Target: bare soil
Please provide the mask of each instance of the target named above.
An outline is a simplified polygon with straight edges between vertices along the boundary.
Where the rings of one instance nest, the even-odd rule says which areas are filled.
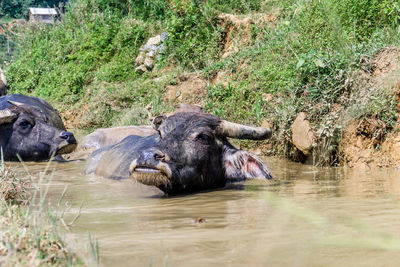
[[[170,85],[166,87],[166,91],[164,97],[164,101],[168,102],[174,105],[179,103],[196,104],[202,106],[204,105],[207,98],[207,91],[206,87],[207,85],[207,81],[197,74],[195,73],[182,74],[182,75],[178,77],[178,83],[175,85]]]
[[[383,167],[391,166],[400,167],[400,115],[394,130],[386,134],[386,126],[380,121],[373,118],[365,118],[353,121],[344,131],[340,145],[340,151],[343,157],[343,162],[349,166],[367,169],[378,166]],[[390,47],[383,50],[367,63],[362,75],[369,79],[370,85],[388,91],[397,99],[399,110],[400,108],[400,49],[395,47]]]

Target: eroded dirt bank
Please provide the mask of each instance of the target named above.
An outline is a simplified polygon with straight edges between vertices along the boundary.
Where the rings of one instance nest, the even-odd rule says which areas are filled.
[[[368,89],[373,88],[380,91],[378,97],[387,97],[392,98],[393,112],[392,116],[397,117],[392,126],[383,120],[378,118],[380,114],[373,115],[365,118],[354,118],[344,130],[340,144],[340,152],[343,156],[343,163],[353,166],[364,168],[391,166],[400,167],[400,116],[399,112],[400,104],[400,49],[396,47],[391,47],[383,50],[365,64],[368,68],[363,69],[360,74],[365,81],[365,90],[368,94]]]

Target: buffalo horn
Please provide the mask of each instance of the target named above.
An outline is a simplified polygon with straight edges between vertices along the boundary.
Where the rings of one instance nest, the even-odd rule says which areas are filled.
[[[232,138],[241,139],[257,140],[261,140],[269,138],[272,134],[271,130],[267,128],[258,127],[254,127],[243,125],[222,120],[217,128],[217,134],[228,137]]]
[[[8,103],[12,104],[11,105],[18,106],[22,106],[25,104],[20,102],[8,100]]]
[[[5,123],[9,123],[15,118],[16,114],[15,114],[8,109],[4,109],[6,110],[0,110],[0,125]]]

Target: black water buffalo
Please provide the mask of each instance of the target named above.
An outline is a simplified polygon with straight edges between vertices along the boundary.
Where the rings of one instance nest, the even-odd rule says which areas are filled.
[[[61,119],[56,110],[52,108],[50,104],[39,98],[15,94],[0,97],[0,145],[2,149],[4,160],[11,161],[18,161],[18,154],[22,160],[29,161],[35,161],[48,160],[53,155],[58,155],[71,152],[76,146],[77,142],[72,133],[65,131],[65,127]]]
[[[260,158],[250,152],[237,149],[230,144],[226,137],[245,139],[259,140],[268,138],[271,134],[270,130],[265,128],[251,127],[225,121],[214,115],[201,112],[180,112],[167,117],[161,116],[154,119],[153,125],[159,134],[146,137],[131,135],[116,144],[99,149],[92,153],[87,163],[86,172],[113,179],[132,178],[144,184],[156,186],[167,194],[175,194],[195,191],[219,187],[223,187],[228,181],[237,181],[254,178],[261,178],[270,179],[271,175],[267,167]]]
[[[0,69],[0,97],[6,95],[7,91],[7,87],[6,87],[7,85],[6,78],[1,68]]]

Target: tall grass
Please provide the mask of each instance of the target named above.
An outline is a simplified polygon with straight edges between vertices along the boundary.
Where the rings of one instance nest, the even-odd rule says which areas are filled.
[[[1,242],[0,249],[0,263],[7,266],[24,265],[36,266],[43,265],[78,266],[84,266],[85,264],[66,244],[61,236],[59,228],[63,226],[68,229],[78,218],[80,213],[69,223],[65,223],[63,216],[66,211],[54,209],[47,204],[48,184],[52,178],[51,163],[47,164],[46,169],[37,176],[31,175],[25,165],[24,167],[25,171],[18,171],[18,169],[7,167],[2,160],[0,172],[0,238]],[[94,259],[98,264],[98,246],[90,251],[94,255]],[[66,188],[60,198],[58,208],[66,192]]]

